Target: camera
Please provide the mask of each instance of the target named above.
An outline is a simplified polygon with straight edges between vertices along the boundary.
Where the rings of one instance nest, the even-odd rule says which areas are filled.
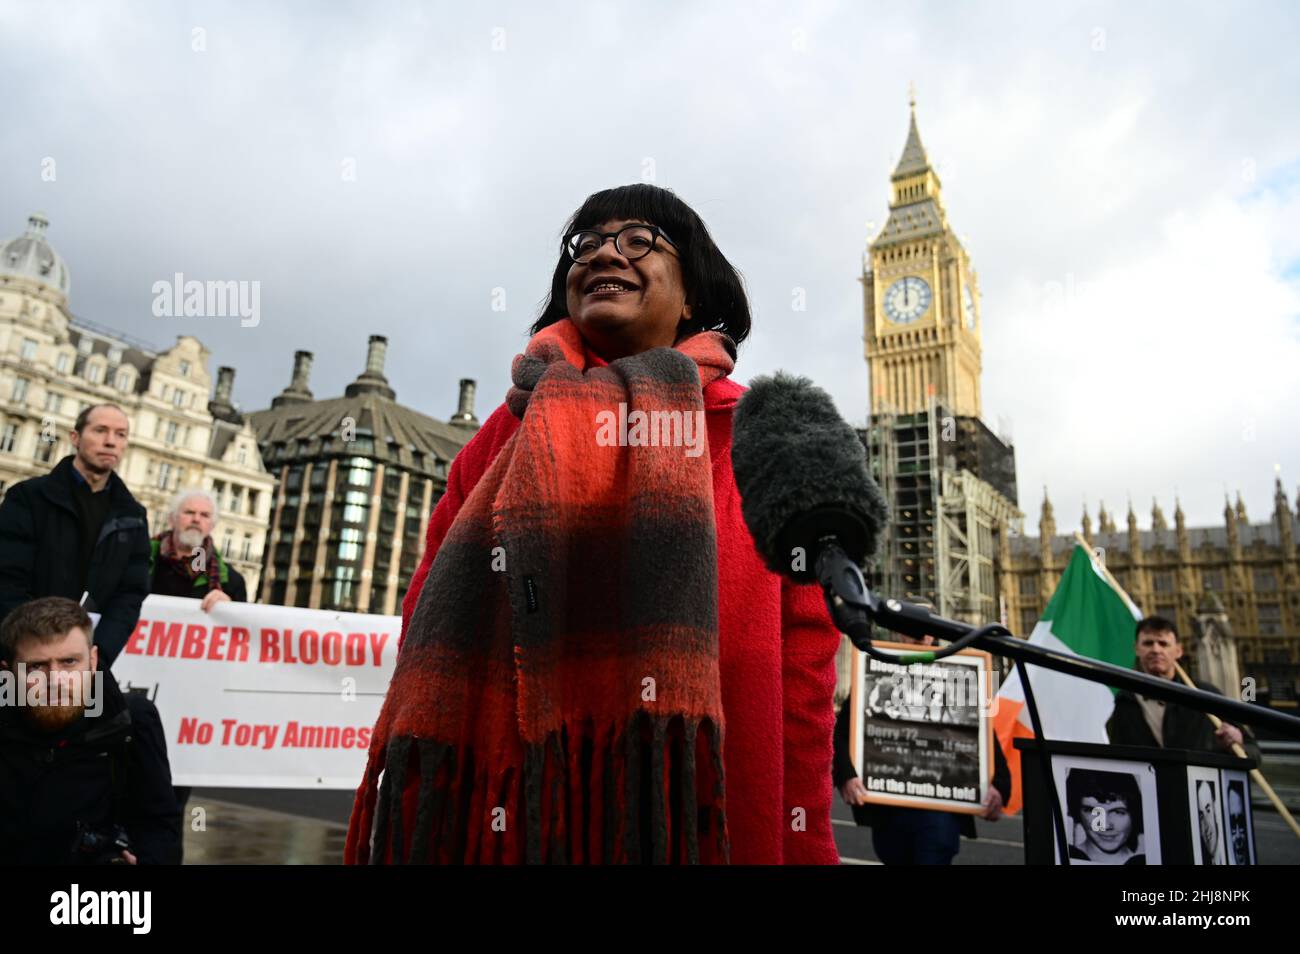
[[[74,863],[86,865],[124,865],[129,863],[122,856],[122,851],[130,851],[130,842],[124,827],[115,824],[105,828],[99,828],[77,821],[72,851]]]

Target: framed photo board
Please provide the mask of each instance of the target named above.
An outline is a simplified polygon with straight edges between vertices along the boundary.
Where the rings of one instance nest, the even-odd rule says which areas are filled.
[[[879,661],[855,649],[850,684],[850,757],[867,793],[867,803],[979,814],[993,773],[992,690],[992,656],[984,651],[967,649],[932,663],[903,664]],[[924,649],[913,644],[879,642],[875,645],[888,652],[915,653]]]

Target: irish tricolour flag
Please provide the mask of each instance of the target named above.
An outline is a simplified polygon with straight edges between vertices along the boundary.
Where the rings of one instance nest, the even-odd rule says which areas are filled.
[[[1134,662],[1134,622],[1140,615],[1109,583],[1083,546],[1077,547],[1042,617],[1029,638],[1030,643],[1127,667]],[[1107,743],[1105,725],[1113,709],[1114,690],[1104,685],[1030,665],[1026,667],[1045,736],[1050,740]],[[994,728],[1013,777],[1013,793],[1006,810],[1014,814],[1022,804],[1019,752],[1012,745],[1013,738],[1034,736],[1018,670],[1014,669],[999,692]]]

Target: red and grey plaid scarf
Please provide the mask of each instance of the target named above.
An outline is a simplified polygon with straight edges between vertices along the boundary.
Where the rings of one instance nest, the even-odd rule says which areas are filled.
[[[588,361],[578,328],[565,318],[537,333],[514,362],[507,404],[522,423],[471,491],[440,546],[414,608],[390,686],[372,737],[367,770],[357,794],[344,855],[350,863],[726,863],[729,853],[724,807],[723,718],[719,683],[716,526],[706,433],[696,433],[696,452],[670,440],[677,422],[704,428],[702,387],[732,370],[736,351],[729,337],[709,331],[600,366]],[[627,446],[609,446],[613,428],[611,418],[627,422]]]

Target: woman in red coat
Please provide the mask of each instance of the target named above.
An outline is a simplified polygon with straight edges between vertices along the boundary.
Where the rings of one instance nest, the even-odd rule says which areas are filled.
[[[743,285],[694,211],[665,189],[636,184],[594,194],[571,218],[549,296],[526,353],[515,359],[512,391],[453,462],[446,491],[429,521],[424,555],[403,602],[402,648],[352,816],[346,852],[348,862],[726,862],[748,864],[837,864],[830,817],[835,656],[839,641],[817,586],[791,584],[765,568],[743,519],[731,463],[732,412],[744,388],[726,376],[751,323]]]

